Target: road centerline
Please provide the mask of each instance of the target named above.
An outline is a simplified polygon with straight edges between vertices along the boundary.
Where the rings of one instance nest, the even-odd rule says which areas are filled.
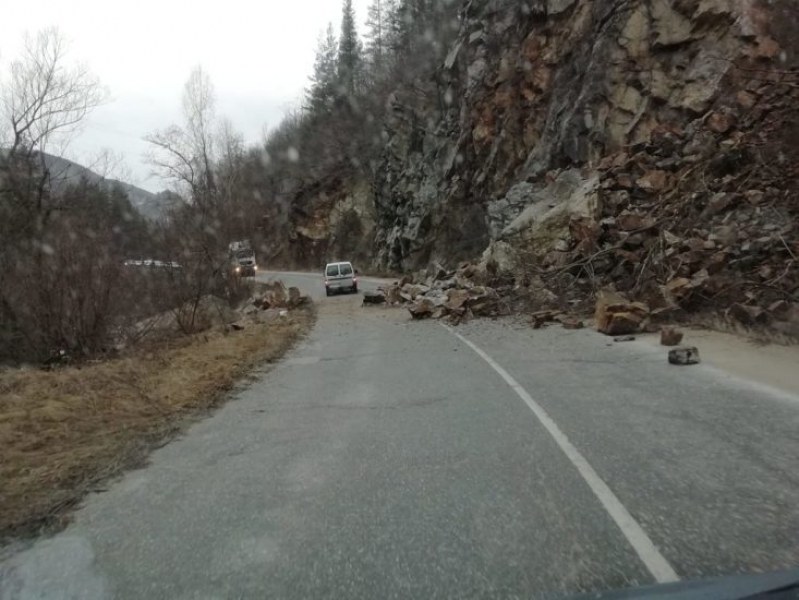
[[[532,397],[510,374],[489,355],[472,342],[446,325],[441,325],[482,358],[514,391],[528,406],[577,470],[657,582],[662,583],[679,581],[679,577],[671,565],[660,552],[644,530],[609,487],[543,408]]]

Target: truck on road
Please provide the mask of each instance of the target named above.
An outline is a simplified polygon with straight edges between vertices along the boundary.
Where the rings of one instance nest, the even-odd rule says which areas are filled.
[[[229,256],[232,273],[237,276],[244,277],[254,277],[258,269],[255,252],[249,240],[231,242],[229,246]]]

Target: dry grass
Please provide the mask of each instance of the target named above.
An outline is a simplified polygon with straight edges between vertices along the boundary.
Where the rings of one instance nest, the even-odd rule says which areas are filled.
[[[31,533],[64,522],[66,510],[106,478],[143,461],[149,451],[181,428],[189,418],[215,405],[236,382],[257,365],[277,359],[310,328],[313,318],[312,311],[295,311],[286,318],[261,325],[252,324],[241,332],[214,331],[140,350],[135,355],[117,360],[51,371],[27,370],[0,372],[0,538]]]

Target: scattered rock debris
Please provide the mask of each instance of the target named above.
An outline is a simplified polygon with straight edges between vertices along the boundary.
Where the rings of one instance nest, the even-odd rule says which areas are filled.
[[[665,327],[661,329],[660,343],[664,346],[678,346],[682,342],[684,335],[682,332],[673,327]]]
[[[364,292],[363,297],[363,305],[377,305],[386,303],[386,296],[384,292],[380,291],[378,292]]]
[[[499,316],[510,312],[504,304],[500,291],[485,283],[487,273],[477,265],[462,262],[456,270],[449,271],[436,264],[426,272],[419,274],[416,279],[407,277],[389,286],[379,289],[375,299],[379,303],[385,302],[390,305],[406,305],[412,317],[418,320],[431,318],[445,319],[452,324],[458,324],[476,317],[484,317]],[[368,300],[364,297],[364,303],[376,303]]]
[[[696,347],[682,347],[678,348],[675,348],[669,351],[668,356],[668,360],[670,364],[679,365],[691,365],[700,363],[700,358],[698,350]]]
[[[264,284],[259,284],[259,291],[245,303],[237,312],[242,318],[230,324],[226,330],[231,331],[242,331],[251,323],[264,324],[279,318],[284,318],[288,316],[290,311],[308,305],[311,301],[309,296],[303,295],[298,287],[286,287],[281,280]]]

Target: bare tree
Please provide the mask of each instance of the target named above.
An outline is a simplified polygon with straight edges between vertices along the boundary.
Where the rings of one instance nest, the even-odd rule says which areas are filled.
[[[0,98],[0,108],[4,125],[0,144],[7,149],[0,156],[0,192],[9,224],[17,236],[29,236],[42,228],[54,207],[49,201],[53,176],[47,164],[45,152],[56,153],[65,148],[89,113],[105,101],[107,95],[96,77],[83,65],[66,65],[66,41],[57,29],[51,28],[26,37],[22,55],[11,63],[9,74],[2,83]]]
[[[216,132],[215,99],[213,86],[207,73],[199,65],[192,72],[184,87],[182,107],[184,121],[183,125],[174,125],[150,135],[144,139],[153,146],[153,151],[146,156],[147,161],[154,167],[158,175],[175,183],[179,192],[187,194],[190,201],[204,211],[209,210],[214,201],[217,189],[214,173],[214,165],[216,161],[216,151],[215,136]]]
[[[96,77],[82,64],[65,66],[66,44],[64,38],[56,28],[48,28],[32,36],[26,36],[22,56],[11,63],[10,77],[4,82],[2,98],[3,117],[10,123],[10,140],[5,140],[12,154],[21,150],[34,150],[45,151],[51,142],[65,142],[76,130],[91,111],[106,100],[107,95]]]
[[[200,305],[207,294],[228,295],[237,282],[232,279],[227,251],[232,222],[236,219],[236,194],[244,150],[242,138],[235,133],[229,121],[216,119],[214,87],[207,73],[198,66],[191,73],[184,87],[182,107],[184,122],[154,133],[144,138],[153,146],[146,158],[160,176],[172,182],[187,202],[172,214],[168,229],[164,232],[165,252],[183,266],[174,284],[178,296],[176,313],[183,329],[188,332],[194,330]]]
[[[47,260],[54,254],[53,243],[64,240],[47,231],[47,226],[59,204],[53,183],[60,173],[51,173],[47,153],[56,155],[65,149],[89,113],[105,101],[107,95],[97,79],[84,65],[67,63],[66,41],[56,28],[50,28],[26,37],[21,55],[11,62],[9,72],[0,76],[0,172],[0,352],[22,346],[34,347],[51,342],[53,328],[47,330],[40,317],[45,314],[52,319],[60,319],[65,313],[44,310],[42,300],[56,298],[62,281],[43,277]]]

